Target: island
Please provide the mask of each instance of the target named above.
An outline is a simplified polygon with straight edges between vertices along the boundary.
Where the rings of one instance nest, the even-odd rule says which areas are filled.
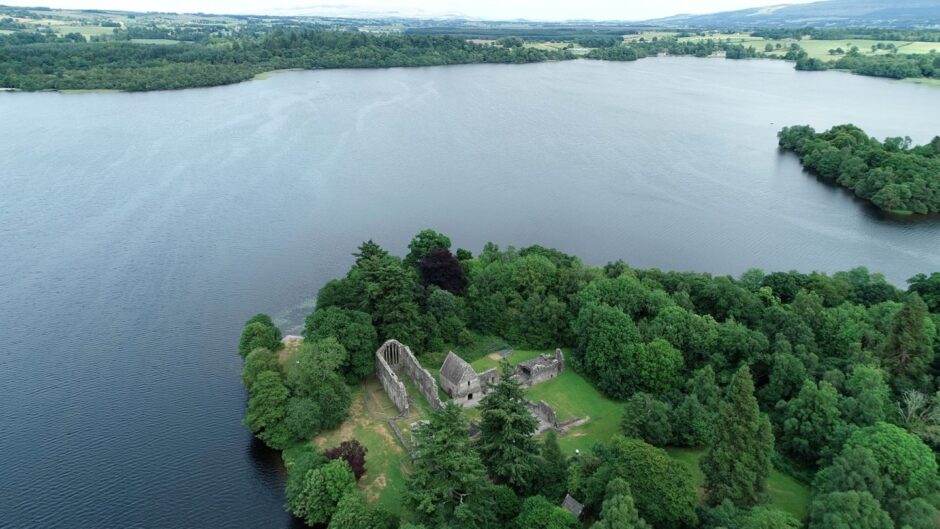
[[[620,260],[598,268],[560,251],[536,245],[502,250],[491,242],[477,255],[452,247],[450,237],[428,228],[415,236],[402,259],[370,240],[359,246],[348,274],[323,285],[301,335],[283,337],[271,318],[261,313],[247,321],[238,344],[248,398],[245,425],[265,444],[280,451],[288,469],[286,509],[308,524],[335,529],[415,528],[744,528],[919,527],[933,527],[937,520],[940,396],[936,374],[940,371],[940,274],[915,276],[906,292],[864,268],[831,274],[749,270],[739,277],[633,268]]]
[[[940,135],[925,146],[913,146],[910,137],[887,138],[883,143],[870,137],[860,128],[850,124],[837,126],[818,134],[812,127],[804,126],[785,127],[778,135],[781,149],[797,153],[804,167],[825,181],[838,184],[883,210],[902,215],[940,213]]]

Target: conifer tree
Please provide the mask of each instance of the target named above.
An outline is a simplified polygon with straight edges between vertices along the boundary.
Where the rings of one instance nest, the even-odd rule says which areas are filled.
[[[531,484],[535,469],[533,456],[539,450],[533,437],[538,425],[537,420],[528,409],[523,391],[518,382],[512,378],[513,370],[505,360],[501,365],[501,380],[481,402],[481,434],[478,448],[480,456],[490,475],[496,482],[508,485],[518,493],[526,492]]]
[[[636,508],[628,483],[621,478],[615,478],[608,483],[606,499],[603,503],[599,521],[594,524],[591,529],[649,529],[649,525],[640,516]]]
[[[895,385],[905,389],[916,386],[933,361],[934,355],[931,342],[935,331],[932,324],[926,317],[928,313],[926,303],[915,293],[910,295],[907,301],[895,317],[883,353],[886,367],[895,379]]]
[[[406,500],[421,522],[430,527],[445,526],[454,522],[456,513],[460,509],[463,516],[475,515],[482,520],[481,526],[485,526],[490,511],[485,504],[486,491],[490,485],[486,478],[486,471],[477,452],[472,449],[470,438],[467,434],[467,421],[463,418],[461,408],[449,402],[443,409],[432,414],[428,422],[413,430],[414,446],[412,471],[407,484]],[[467,513],[468,508],[474,512]]]
[[[739,507],[749,507],[759,503],[766,488],[766,481],[771,467],[770,458],[773,450],[774,440],[769,419],[760,413],[754,393],[754,385],[749,369],[745,366],[737,371],[731,380],[725,399],[721,404],[712,441],[708,451],[700,464],[705,477],[705,488],[709,505],[716,505],[727,499]]]
[[[551,429],[542,441],[541,456],[539,461],[540,479],[539,492],[547,499],[560,502],[566,492],[567,485],[568,461],[562,452],[558,442],[556,433]]]

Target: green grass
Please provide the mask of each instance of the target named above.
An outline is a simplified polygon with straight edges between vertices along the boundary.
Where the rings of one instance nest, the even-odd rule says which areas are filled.
[[[501,361],[501,357],[498,352],[492,352],[487,355],[472,361],[471,365],[476,372],[480,373],[489,369],[498,367]],[[520,363],[537,357],[541,354],[554,354],[553,352],[538,350],[515,350],[514,348],[508,358],[510,365],[515,365]]]
[[[387,396],[376,378],[371,377],[353,390],[351,412],[350,418],[339,428],[316,437],[312,442],[320,449],[326,449],[338,446],[343,440],[356,439],[367,449],[366,464],[366,473],[358,484],[369,500],[392,513],[400,515],[403,513],[403,496],[408,463],[406,452],[394,436],[386,422],[387,418],[397,415],[397,411]]]
[[[86,37],[89,37],[103,35],[109,35],[113,34],[115,28],[109,27],[73,25],[55,25],[52,26],[56,33],[63,35],[70,33],[79,33]]]
[[[768,478],[767,488],[770,500],[769,504],[775,507],[790,513],[800,519],[804,519],[810,499],[810,488],[791,477],[776,470],[772,470]],[[674,459],[680,462],[688,468],[692,475],[696,487],[700,488],[704,482],[704,475],[699,466],[699,462],[706,452],[705,448],[667,448],[667,453]]]
[[[608,442],[618,431],[622,413],[622,404],[609,399],[602,394],[580,375],[569,369],[556,378],[547,382],[534,386],[527,390],[528,398],[533,401],[544,400],[554,408],[561,421],[577,417],[581,418],[590,417],[586,423],[571,430],[559,438],[559,443],[563,451],[572,455],[576,449],[583,452],[589,450],[598,442]]]

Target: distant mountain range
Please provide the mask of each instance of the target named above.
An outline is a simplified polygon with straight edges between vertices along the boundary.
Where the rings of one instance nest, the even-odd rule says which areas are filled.
[[[869,27],[892,28],[940,28],[940,0],[830,0],[806,4],[788,4],[703,15],[679,15],[647,22],[658,26],[699,28],[766,27]]]

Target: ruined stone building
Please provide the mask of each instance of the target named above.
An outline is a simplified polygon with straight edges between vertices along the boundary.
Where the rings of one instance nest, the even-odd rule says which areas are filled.
[[[558,348],[553,355],[548,355],[542,354],[535,358],[521,363],[516,366],[516,370],[514,376],[523,387],[527,388],[546,381],[556,377],[564,371],[565,361],[563,352]]]
[[[443,408],[443,404],[439,396],[437,383],[433,376],[422,366],[408,347],[395,340],[387,340],[376,352],[376,373],[382,385],[390,399],[402,415],[406,416],[410,407],[409,396],[404,384],[399,377],[403,374],[411,378],[418,390],[426,399],[431,408],[435,410]]]
[[[448,394],[455,403],[466,408],[475,407],[488,392],[491,386],[499,382],[499,375],[496,367],[479,374],[475,372],[471,365],[454,353],[449,352],[440,370],[440,380],[442,389]]]

